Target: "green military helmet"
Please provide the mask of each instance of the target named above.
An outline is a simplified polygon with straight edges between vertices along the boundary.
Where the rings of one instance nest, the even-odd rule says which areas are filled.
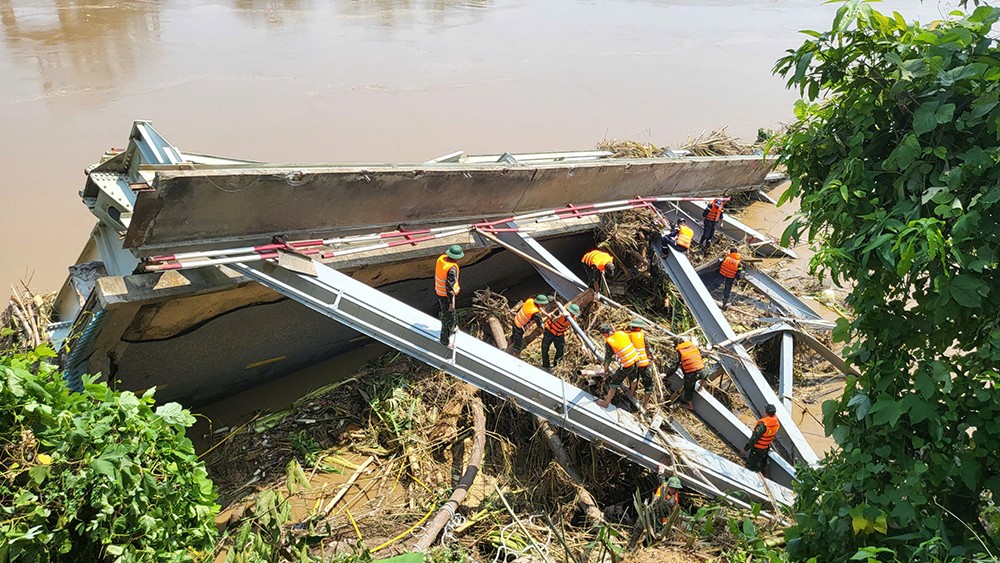
[[[636,319],[632,320],[629,325],[629,327],[641,328],[645,328],[646,326],[645,322],[641,319]]]
[[[576,304],[570,304],[567,308],[567,309],[571,314],[575,315],[579,315],[581,310],[579,306]]]
[[[464,252],[460,245],[455,244],[448,248],[446,255],[450,258],[454,260],[460,259],[464,257]]]
[[[677,476],[671,476],[667,482],[667,486],[674,489],[678,489],[678,490],[683,488],[682,484],[680,480]]]
[[[534,299],[535,303],[537,304],[544,305],[548,304],[549,301],[547,297],[543,294],[538,294]]]

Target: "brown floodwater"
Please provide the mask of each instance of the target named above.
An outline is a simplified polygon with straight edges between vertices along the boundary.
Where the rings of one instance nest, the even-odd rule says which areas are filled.
[[[730,133],[752,139],[757,129],[790,120],[793,97],[770,72],[774,60],[801,42],[800,29],[825,29],[836,7],[813,0],[424,0],[146,0],[142,1],[0,0],[0,194],[0,224],[7,246],[0,264],[0,287],[27,278],[40,290],[58,287],[95,222],[78,199],[84,167],[95,162],[106,148],[124,145],[133,119],[150,119],[169,140],[183,150],[274,161],[423,160],[459,149],[488,152],[589,148],[605,137],[631,138],[669,146],[707,129],[728,125]],[[946,11],[933,1],[883,2],[879,10],[900,9],[907,17],[929,20]]]

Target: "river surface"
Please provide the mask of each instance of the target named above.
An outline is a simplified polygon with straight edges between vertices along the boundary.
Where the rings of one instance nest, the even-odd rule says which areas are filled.
[[[106,148],[125,146],[132,119],[151,119],[168,140],[183,150],[274,161],[424,160],[457,150],[493,152],[592,148],[602,138],[628,138],[673,146],[705,130],[728,125],[730,133],[752,139],[757,129],[790,120],[793,97],[770,72],[776,58],[801,43],[800,29],[826,29],[836,8],[813,0],[425,0],[282,0],[162,0],[93,2],[81,0],[0,0],[0,194],[0,227],[7,244],[0,265],[0,287],[23,278],[40,290],[58,287],[95,222],[78,199],[85,167],[97,161]],[[911,0],[878,4],[880,11],[898,10],[908,17],[928,21],[948,10],[935,2]]]

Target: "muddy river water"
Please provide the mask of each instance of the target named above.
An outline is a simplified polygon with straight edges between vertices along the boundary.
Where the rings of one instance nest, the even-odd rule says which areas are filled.
[[[82,188],[84,167],[97,161],[104,149],[125,144],[132,119],[150,119],[171,142],[186,150],[273,161],[422,160],[459,149],[490,152],[589,148],[605,136],[675,144],[704,130],[728,125],[730,133],[752,139],[757,128],[790,120],[793,97],[770,72],[775,58],[801,42],[800,29],[826,29],[836,7],[813,0],[315,0],[142,0],[138,1],[0,0],[0,227],[7,243],[0,265],[0,287],[28,277],[37,289],[55,288],[63,280],[94,222],[75,194]],[[883,2],[879,7],[927,22],[948,10],[932,0]]]

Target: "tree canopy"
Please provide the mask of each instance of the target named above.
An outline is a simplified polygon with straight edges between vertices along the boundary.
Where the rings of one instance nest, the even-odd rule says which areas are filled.
[[[924,25],[906,20],[899,14],[883,15],[861,0],[850,0],[838,9],[831,31],[803,31],[810,38],[779,60],[774,70],[803,96],[795,107],[796,120],[779,144],[780,161],[786,165],[792,182],[781,199],[800,198],[802,211],[786,232],[786,238],[806,231],[816,250],[813,269],[853,288],[847,300],[856,316],[839,321],[833,337],[849,344],[844,351],[862,375],[848,378],[843,398],[823,404],[825,427],[840,446],[818,469],[801,472],[791,546],[800,555],[822,555],[821,560],[848,558],[863,546],[882,546],[881,557],[958,559],[989,550],[998,555],[995,531],[987,521],[1000,495],[1000,361],[1000,225],[1000,50],[989,33],[1000,17],[1000,10],[985,5]]]

